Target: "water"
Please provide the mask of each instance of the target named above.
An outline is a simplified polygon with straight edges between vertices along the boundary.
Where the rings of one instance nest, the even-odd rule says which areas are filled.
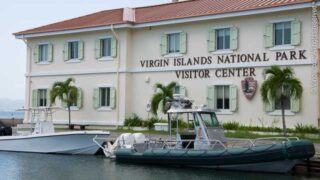
[[[203,180],[211,179],[218,180],[239,180],[243,179],[248,180],[260,180],[269,179],[274,180],[299,179],[301,178],[290,175],[276,174],[268,174],[250,173],[205,169],[178,167],[167,167],[159,166],[139,165],[125,164],[117,163],[102,156],[79,156],[57,155],[36,154],[28,153],[22,153],[0,152],[0,179],[11,180],[61,180],[133,180],[192,180],[190,179]]]
[[[23,119],[24,115],[24,112],[20,111],[0,111],[0,119],[13,119],[11,118],[18,119]]]

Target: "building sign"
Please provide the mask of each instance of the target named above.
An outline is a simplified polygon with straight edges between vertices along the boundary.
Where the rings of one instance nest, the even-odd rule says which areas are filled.
[[[252,77],[246,77],[245,79],[241,81],[241,84],[242,90],[245,96],[248,100],[251,100],[254,96],[256,92],[257,88],[257,81]]]
[[[240,66],[243,68],[218,68],[211,72],[207,67],[216,65],[241,64],[246,64],[250,65],[260,63],[266,63],[272,61],[278,62],[283,61],[301,61],[306,60],[306,50],[299,50],[296,51],[272,52],[269,57],[267,53],[256,53],[238,54],[222,55],[212,56],[190,57],[179,57],[171,59],[167,58],[151,60],[141,60],[140,62],[141,68],[155,68],[178,67],[186,67],[183,69],[191,69],[195,67],[200,67],[195,70],[178,70],[174,73],[178,79],[195,79],[210,78],[214,77],[218,78],[233,77],[256,77],[255,67],[246,67]]]

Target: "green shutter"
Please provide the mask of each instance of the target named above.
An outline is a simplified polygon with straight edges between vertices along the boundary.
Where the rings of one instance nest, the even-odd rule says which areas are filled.
[[[186,97],[186,87],[184,86],[179,86],[179,90],[180,92],[178,93]]]
[[[216,51],[216,30],[214,29],[210,29],[208,35],[208,39],[207,41],[208,45],[207,43],[208,48],[208,52],[212,52]]]
[[[233,50],[237,50],[238,48],[238,28],[234,27],[230,28],[230,49]]]
[[[51,107],[50,96],[50,92],[51,90],[50,89],[46,89],[46,94],[47,102],[46,107]]]
[[[167,54],[168,52],[168,48],[167,50],[168,46],[167,48],[168,44],[167,40],[168,42],[167,36],[168,35],[164,34],[162,35],[161,36],[161,42],[160,47],[161,45],[160,49],[161,47],[161,55],[163,56]]]
[[[68,42],[66,42],[65,44],[64,42],[63,56],[64,61],[68,61],[69,59],[69,51]]]
[[[296,45],[300,45],[301,41],[301,22],[298,20],[294,20],[296,21],[292,21],[291,24],[291,45],[298,46]]]
[[[96,40],[95,41],[95,58],[97,59],[101,58],[101,41],[102,40],[98,39]]]
[[[111,56],[115,58],[117,55],[117,40],[114,36],[112,39],[111,37]]]
[[[263,103],[264,111],[267,112],[273,112],[275,109],[275,101],[273,100],[266,102]]]
[[[111,109],[115,108],[116,102],[116,92],[115,88],[111,87],[110,90],[110,108],[113,108]]]
[[[53,45],[52,44],[48,44],[48,61],[51,62],[53,61]]]
[[[264,33],[264,46],[267,48],[273,47],[274,45],[274,25],[275,24],[271,23],[267,25],[266,25]]]
[[[233,112],[237,110],[237,87],[232,85],[231,87],[230,85],[230,111],[234,111]]]
[[[291,97],[291,102],[290,100],[291,104],[291,112],[298,113],[300,110],[300,99],[299,98],[295,98]]]
[[[207,90],[207,104],[209,108],[216,109],[216,105],[215,101],[216,97],[216,87],[214,86],[209,86]]]
[[[180,35],[180,53],[185,54],[187,53],[187,33],[185,32],[181,32]]]
[[[38,90],[33,90],[32,93],[32,107],[38,107]]]
[[[81,88],[78,88],[77,101],[77,108],[79,109],[83,108],[82,107],[83,101],[82,103],[83,99],[83,93]]]
[[[93,92],[93,107],[94,109],[98,109],[100,106],[99,92],[99,88],[95,88]]]
[[[38,63],[39,61],[39,46],[38,45],[34,47],[33,50],[33,61],[34,63]]]
[[[84,58],[84,42],[82,41],[77,42],[79,43],[78,52],[78,59],[83,60]]]

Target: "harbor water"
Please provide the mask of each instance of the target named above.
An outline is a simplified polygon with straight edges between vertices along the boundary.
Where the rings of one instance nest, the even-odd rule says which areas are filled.
[[[20,111],[0,111],[0,119],[22,119],[24,116],[24,112]]]
[[[275,180],[304,179],[306,178],[290,175],[292,174],[268,174],[252,173],[206,169],[179,167],[171,167],[157,166],[143,165],[123,164],[117,163],[112,160],[108,159],[103,156],[81,156],[59,155],[36,154],[28,153],[0,152],[0,180],[45,180],[116,180],[192,180],[190,179],[203,180],[211,179],[218,180],[258,180],[268,179]]]

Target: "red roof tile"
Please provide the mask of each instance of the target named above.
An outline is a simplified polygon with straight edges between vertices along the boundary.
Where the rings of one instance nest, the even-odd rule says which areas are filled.
[[[274,7],[297,4],[301,3],[312,2],[312,0],[191,0],[183,2],[173,3],[135,8],[135,22],[129,22],[135,24],[175,19],[193,17],[219,14],[251,10]],[[114,10],[109,10],[96,13],[72,19],[48,25],[24,31],[16,33],[14,34],[17,35],[39,33],[69,30],[110,25],[115,24],[130,23],[123,21],[123,9],[116,9]]]
[[[39,33],[50,32],[68,30],[80,29],[83,28],[96,27],[113,24],[117,24],[126,23],[122,20],[123,10],[124,9],[114,9],[116,10],[111,10],[103,11],[92,14],[87,15],[76,18],[63,21],[43,26],[16,33],[15,34],[15,35],[28,34]]]
[[[301,3],[310,2],[312,0],[193,0],[184,2],[179,3],[159,5],[139,8],[136,9],[136,23],[141,23],[158,21],[182,18],[210,15],[227,13],[234,12],[265,8],[281,6]]]

